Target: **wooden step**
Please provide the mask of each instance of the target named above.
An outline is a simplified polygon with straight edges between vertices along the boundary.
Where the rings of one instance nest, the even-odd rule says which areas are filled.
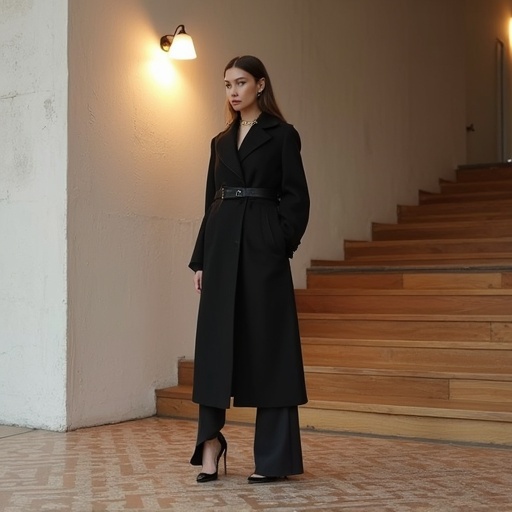
[[[434,314],[471,316],[478,315],[487,315],[490,319],[496,315],[509,315],[512,322],[512,290],[356,290],[334,289],[308,289],[295,291],[298,311],[307,313],[390,314],[421,314],[425,315]]]
[[[310,367],[318,366],[322,367],[329,366],[349,368],[368,368],[392,371],[409,377],[426,376],[426,375],[439,377],[441,372],[455,374],[463,373],[474,378],[493,380],[512,380],[512,343],[474,342],[463,341],[450,343],[449,346],[442,346],[443,341],[434,345],[433,342],[414,342],[404,339],[401,344],[392,340],[382,341],[363,340],[358,345],[354,339],[347,343],[342,339],[304,338],[302,345],[303,349],[304,364]]]
[[[371,402],[349,401],[331,401],[311,400],[305,405],[300,407],[300,424],[302,428],[308,429],[377,435],[395,436],[459,442],[488,443],[503,445],[512,445],[512,414],[509,403],[494,403],[485,401],[467,400],[454,401],[417,398],[404,405],[402,397],[372,397]],[[196,419],[198,415],[198,406],[191,402],[191,387],[179,387],[156,390],[157,416]],[[238,423],[254,423],[255,410],[250,408],[233,408],[227,410],[227,421]]]
[[[483,222],[504,221],[506,220],[512,223],[512,211],[493,213],[483,213],[479,211],[474,212],[445,214],[426,214],[422,212],[418,212],[418,216],[413,214],[398,217],[398,224],[415,223],[440,223],[480,221]]]
[[[405,405],[417,399],[427,399],[453,401],[469,399],[469,394],[479,383],[489,391],[496,390],[501,396],[512,390],[512,377],[508,374],[472,374],[468,372],[452,372],[448,371],[426,372],[409,371],[398,369],[394,371],[387,369],[363,369],[339,367],[305,367],[306,382],[308,391],[308,395],[311,400],[371,402],[378,397],[387,400],[401,398],[401,403]],[[508,408],[512,413],[512,399],[504,403],[508,404]],[[490,396],[490,402],[504,404],[497,399],[494,399]],[[454,389],[452,394],[452,384]]]
[[[512,222],[509,220],[500,220],[486,221],[481,219],[477,221],[426,222],[420,223],[408,223],[394,224],[372,223],[372,241],[403,240],[468,239],[491,238],[512,237]]]
[[[346,269],[353,272],[356,269],[361,270],[366,268],[370,270],[381,269],[385,269],[390,272],[403,269],[418,270],[429,269],[436,265],[440,269],[463,269],[478,268],[482,269],[505,268],[510,268],[512,264],[512,258],[506,258],[502,257],[497,253],[494,258],[482,258],[484,257],[473,258],[469,255],[454,254],[445,256],[419,256],[414,258],[410,258],[399,256],[389,256],[364,260],[312,260],[311,263],[312,268],[329,268]]]
[[[458,182],[475,182],[482,181],[487,182],[491,180],[499,181],[512,179],[512,166],[509,164],[494,164],[490,166],[461,166],[456,171],[456,178]]]
[[[501,200],[512,200],[512,191],[489,191],[466,193],[437,193],[421,190],[419,193],[419,203],[423,205],[425,204],[444,203],[455,203]]]
[[[352,402],[311,400],[305,405],[300,407],[300,422],[301,428],[307,429],[390,436],[473,443],[490,443],[500,445],[512,445],[512,430],[509,425],[512,421],[512,415],[507,408],[484,402],[466,401],[463,408],[459,403],[455,408],[450,402],[418,399],[415,403],[407,405],[390,403],[391,399],[382,404],[376,399],[370,404]],[[198,406],[190,401],[172,397],[169,392],[168,396],[157,397],[157,416],[180,418],[198,419]],[[227,410],[227,421],[235,423],[254,424],[255,410],[248,408],[232,408]]]
[[[442,194],[462,194],[469,193],[492,192],[496,192],[503,191],[512,192],[512,178],[505,180],[476,181],[462,182],[454,182],[440,181],[440,190]]]
[[[179,386],[156,390],[156,406],[157,416],[184,419],[198,419],[198,405],[191,401],[192,395],[192,386],[177,385]],[[226,420],[229,422],[250,423],[254,423],[255,417],[255,409],[247,408],[232,408],[226,410]]]
[[[460,290],[469,289],[505,289],[512,288],[512,272],[472,272],[468,271],[450,272],[433,271],[427,272],[385,271],[376,271],[369,269],[365,272],[360,271],[354,272],[347,272],[345,267],[331,267],[327,268],[313,267],[307,270],[307,289],[323,288],[368,289],[406,289],[410,290],[419,289],[441,290],[446,289]]]
[[[303,337],[320,338],[337,338],[391,340],[434,340],[438,339],[448,341],[477,341],[508,342],[512,341],[512,322],[508,321],[509,316],[497,318],[492,321],[485,318],[473,318],[435,315],[366,315],[323,313],[299,313],[300,332]]]
[[[511,350],[512,339],[508,341],[492,341],[488,339],[483,340],[463,339],[446,340],[442,339],[411,339],[385,338],[381,339],[369,338],[352,338],[344,337],[340,338],[330,337],[311,337],[301,336],[303,346],[308,345],[332,345],[335,347],[357,347],[386,348],[392,350],[396,348],[415,349],[459,349],[482,350]]]
[[[436,203],[420,205],[399,205],[397,208],[397,215],[400,222],[406,217],[419,218],[435,215],[452,215],[475,214],[510,214],[512,210],[512,200],[494,200],[489,201],[446,203]]]
[[[474,239],[452,239],[417,240],[363,241],[345,241],[344,248],[346,262],[358,264],[363,261],[376,261],[380,260],[391,261],[419,261],[426,260],[432,262],[436,261],[483,260],[487,261],[494,260],[507,260],[512,262],[512,237],[504,237],[500,238]]]
[[[392,404],[387,398],[385,403],[379,403],[375,399],[373,404],[363,404],[348,401],[342,402],[310,400],[308,404],[300,408],[300,418],[302,427],[320,430],[347,432],[356,432],[361,434],[393,436],[472,443],[489,443],[503,445],[512,445],[512,430],[511,426],[512,414],[509,408],[498,411],[499,405],[475,402],[466,402],[464,409],[457,403],[455,407],[448,401],[417,400],[417,404]]]
[[[379,375],[375,372],[370,370],[365,374],[361,374],[342,368],[315,368],[306,370],[306,384],[308,391],[308,396],[311,400],[340,401],[352,401],[367,402],[376,397],[387,398],[396,398],[401,397],[404,404],[413,399],[440,399],[447,400],[449,396],[449,379],[404,376],[396,372],[385,375]]]

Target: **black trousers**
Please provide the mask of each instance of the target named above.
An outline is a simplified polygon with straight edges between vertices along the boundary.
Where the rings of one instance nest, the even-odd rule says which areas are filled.
[[[303,473],[303,466],[298,411],[298,406],[293,407],[273,408],[258,408],[256,418],[254,444],[255,473],[265,476],[281,476],[294,475]],[[192,465],[202,466],[202,459],[203,445],[205,441],[216,438],[218,434],[224,426],[226,410],[200,405],[197,441],[195,451],[190,461]]]

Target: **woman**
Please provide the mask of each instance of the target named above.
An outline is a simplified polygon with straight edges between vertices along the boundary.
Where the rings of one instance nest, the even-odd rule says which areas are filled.
[[[227,129],[213,139],[206,186],[206,203],[205,214],[189,266],[194,272],[195,289],[201,294],[196,339],[193,401],[200,405],[197,444],[190,464],[203,466],[196,480],[202,483],[217,479],[219,459],[226,456],[227,444],[221,432],[232,396],[234,406],[257,408],[254,448],[255,472],[248,479],[250,483],[263,483],[303,472],[302,457],[297,406],[307,401],[294,292],[289,262],[306,228],[309,214],[309,195],[300,153],[300,138],[296,130],[285,121],[277,105],[268,74],[262,62],[253,55],[233,58],[226,66],[224,74],[228,110],[231,118]]]

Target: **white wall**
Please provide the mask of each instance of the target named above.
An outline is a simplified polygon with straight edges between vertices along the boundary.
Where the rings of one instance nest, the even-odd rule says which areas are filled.
[[[467,133],[467,163],[472,164],[495,162],[502,161],[498,141],[498,101],[496,52],[497,38],[504,43],[505,57],[505,112],[506,122],[505,145],[506,150],[505,159],[512,158],[512,106],[511,95],[510,24],[512,13],[512,0],[466,0],[465,11],[466,35],[466,53],[467,71],[466,84],[467,90],[466,125],[474,124],[475,131]]]
[[[67,0],[17,0],[0,2],[0,270],[0,423],[25,425],[60,430],[66,427],[66,249],[67,87]]]
[[[343,238],[369,238],[370,221],[394,221],[397,202],[415,203],[419,187],[436,190],[438,177],[448,177],[465,156],[465,115],[462,0],[279,0],[242,1],[238,0],[90,0],[70,2],[69,221],[69,424],[72,428],[152,414],[154,410],[153,388],[175,384],[177,358],[192,357],[197,303],[187,265],[202,212],[204,183],[210,138],[223,128],[223,67],[232,56],[247,53],[258,55],[268,67],[286,117],[300,130],[313,203],[310,227],[293,265],[297,287],[305,285],[305,270],[311,258],[341,258]],[[170,64],[158,47],[159,37],[183,23],[195,40],[198,60]]]

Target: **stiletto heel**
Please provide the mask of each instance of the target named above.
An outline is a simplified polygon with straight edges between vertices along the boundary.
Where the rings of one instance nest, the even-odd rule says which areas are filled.
[[[224,456],[224,466],[225,474],[227,474],[227,463],[226,459],[227,453],[227,442],[221,432],[217,437],[221,447],[216,459],[216,469],[215,473],[211,474],[202,472],[197,475],[196,481],[199,483],[204,483],[217,480],[218,478],[218,467],[220,459]]]

